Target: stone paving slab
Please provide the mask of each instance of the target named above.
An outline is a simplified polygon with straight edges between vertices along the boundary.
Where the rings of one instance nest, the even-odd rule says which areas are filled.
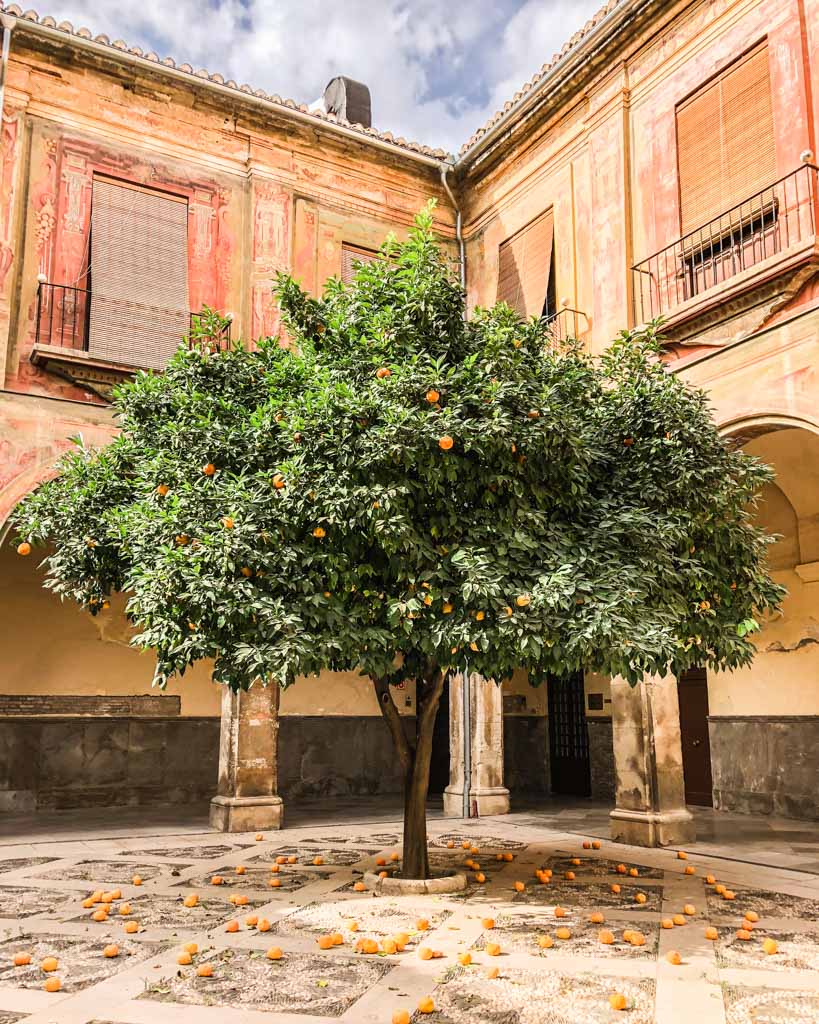
[[[56,958],[60,967],[49,976],[60,978],[63,992],[76,992],[94,985],[127,967],[156,955],[163,947],[154,943],[129,941],[118,937],[115,943],[120,953],[117,957],[110,958],[103,956],[103,949],[110,944],[105,938],[100,940],[60,936],[25,935],[0,941],[0,983],[12,983],[16,988],[41,989],[47,976],[40,967],[47,956]],[[12,962],[16,953],[28,953],[31,957],[31,965],[16,967]]]
[[[690,853],[685,863],[673,851],[637,849],[602,841],[600,851],[582,850],[582,836],[543,827],[524,827],[514,816],[461,824],[430,822],[431,863],[440,867],[462,867],[467,857],[479,862],[486,878],[458,896],[385,897],[352,889],[364,868],[400,849],[400,833],[385,823],[270,832],[263,836],[172,833],[115,839],[96,833],[88,839],[27,844],[24,858],[0,845],[0,864],[23,861],[0,887],[5,943],[23,941],[59,955],[64,987],[59,995],[44,993],[39,952],[29,976],[10,967],[13,948],[0,942],[0,1024],[30,1013],[33,1024],[303,1024],[389,1024],[394,1009],[408,1008],[415,1024],[676,1024],[818,1024],[819,970],[819,880],[815,877]],[[122,918],[116,901],[110,920],[94,925],[80,903],[87,892],[121,886],[132,915]],[[402,954],[356,955],[355,940],[367,937],[379,942],[401,931],[411,938]],[[751,943],[736,939],[735,932],[746,909],[760,914]],[[697,907],[684,928],[660,929],[660,918],[678,913],[687,902]],[[737,893],[734,901],[722,901],[704,881],[709,872]],[[601,945],[590,912],[601,911],[615,943]],[[176,964],[183,944],[193,940],[199,949],[191,966]],[[316,939],[338,930],[345,943],[320,952]],[[617,1014],[607,1002],[615,991],[626,996],[630,1009]],[[114,940],[126,952],[105,963],[100,950]],[[548,866],[555,874],[548,886],[534,879],[534,868]],[[646,944],[633,947],[622,935],[629,928],[641,931]],[[780,951],[768,957],[760,945],[767,935],[777,939]],[[433,1014],[413,1013],[422,997],[434,998]],[[295,856],[298,863],[270,871],[276,856]],[[637,867],[638,877],[616,874],[619,863]],[[213,978],[197,977],[196,967],[212,963]],[[676,948],[682,956],[679,967],[668,963],[665,955]],[[718,941],[705,940],[705,927],[718,925]],[[422,945],[441,954],[428,961],[418,955]],[[273,944],[283,949],[280,961],[264,956]],[[139,923],[136,936],[124,934],[125,920]],[[542,950],[536,937],[550,934],[554,946]],[[186,909],[182,899],[196,891],[198,906]],[[499,943],[502,954],[490,957],[487,942]],[[245,906],[230,904],[231,895],[247,895]],[[133,872],[144,877],[144,888],[130,885]],[[464,967],[458,958],[469,951],[475,964]],[[557,928],[568,927],[570,938],[557,939]],[[211,887],[212,875],[221,874],[225,884]],[[485,977],[492,966],[499,967],[498,979]],[[283,884],[269,889],[271,876]],[[553,917],[557,904],[567,913]]]
[[[819,992],[754,988],[746,986],[723,985],[726,1024],[815,1024],[819,1019]]]
[[[160,979],[149,986],[140,998],[165,1002],[226,1007],[245,1007],[273,1012],[279,1011],[338,1017],[393,968],[391,963],[358,957],[330,957],[308,954],[290,954],[277,961],[270,961],[264,952],[226,949],[215,951],[196,957],[196,965]],[[213,967],[213,977],[197,977],[195,968],[205,963]]]

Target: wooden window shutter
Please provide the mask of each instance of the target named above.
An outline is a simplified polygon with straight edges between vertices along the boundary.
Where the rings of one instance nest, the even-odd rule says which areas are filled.
[[[96,177],[93,182],[91,225],[91,301],[89,331],[89,353],[100,358],[145,368],[161,369],[190,330],[188,291],[187,201],[153,191]]]
[[[776,159],[767,44],[763,44],[742,57],[677,108],[677,140],[682,232],[686,233],[699,228],[770,185],[776,179]]]
[[[346,243],[342,243],[342,258],[341,279],[346,284],[350,284],[355,276],[355,263],[366,263],[373,262],[378,259],[380,255],[378,251],[365,248]]]
[[[553,218],[551,210],[533,221],[500,245],[497,300],[505,302],[525,318],[543,315],[548,288],[553,246]]]

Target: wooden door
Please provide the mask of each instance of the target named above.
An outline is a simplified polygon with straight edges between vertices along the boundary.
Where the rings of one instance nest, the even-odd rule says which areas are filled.
[[[550,676],[548,682],[549,728],[551,778],[551,789],[554,794],[588,797],[591,791],[588,733],[585,712],[584,678],[582,671],[565,676]]]
[[[713,806],[713,798],[708,717],[709,711],[706,669],[690,669],[681,675],[678,682],[681,739],[686,803],[701,806]]]

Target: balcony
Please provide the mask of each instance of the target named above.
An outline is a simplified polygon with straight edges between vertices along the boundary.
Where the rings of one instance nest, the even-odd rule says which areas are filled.
[[[783,279],[807,264],[815,264],[819,255],[816,244],[817,202],[817,166],[806,164],[632,267],[634,322],[641,323],[663,316],[667,333],[685,341],[686,328],[706,329],[711,325],[742,314],[744,307],[761,306],[784,291]]]
[[[565,305],[559,311],[545,318],[542,324],[547,330],[553,342],[561,343],[571,339],[580,339],[588,329],[588,318],[584,312]]]
[[[98,305],[103,308],[104,324],[114,324],[129,337],[128,328],[132,324],[133,344],[114,346],[94,341],[92,318],[95,310],[92,292],[84,288],[41,281],[38,286],[35,325],[35,340],[31,355],[32,362],[76,384],[108,397],[112,386],[139,369],[160,369],[166,359],[185,338],[190,348],[201,343],[199,327],[207,316],[206,312],[178,314],[126,302],[106,302]],[[206,339],[210,350],[228,348],[231,340],[231,319],[225,318],[217,335]],[[165,344],[160,347],[151,342],[159,330],[166,335]],[[178,342],[175,327],[179,329]]]

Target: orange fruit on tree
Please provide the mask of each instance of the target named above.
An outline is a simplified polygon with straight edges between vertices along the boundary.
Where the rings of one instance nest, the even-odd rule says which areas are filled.
[[[202,977],[209,977],[213,976],[213,967],[210,963],[201,965],[197,969],[197,976]]]
[[[14,966],[28,966],[31,962],[31,955],[28,953],[21,953],[16,953],[13,959]]]
[[[202,473],[206,476],[210,477],[215,474],[216,468],[214,464],[209,462],[202,467]]]
[[[520,608],[524,608],[528,606],[531,602],[531,597],[528,595],[522,594],[524,595],[518,595],[515,600],[516,605]]]
[[[617,1011],[621,1011],[626,1009],[628,1004],[625,996],[620,993],[614,993],[609,996],[608,1002],[611,1009]]]
[[[444,451],[448,451],[451,450],[454,444],[454,440],[450,435],[445,435],[439,439],[438,444],[439,448]]]
[[[321,526],[317,526],[312,532],[312,535],[318,539],[322,539],[326,536],[326,532]]]
[[[60,991],[61,987],[61,980],[57,977],[51,977],[46,980],[43,987],[46,992],[52,993]]]
[[[671,950],[666,954],[666,958],[667,962],[673,965],[679,965],[683,962],[680,953],[675,950]]]
[[[273,946],[268,949],[265,954],[267,959],[274,960],[280,960],[283,954],[281,948],[276,946]]]
[[[392,371],[386,367],[382,367],[376,370],[376,375],[377,379],[385,379],[391,377]]]
[[[275,489],[283,489],[286,484],[285,478],[281,474],[277,473],[272,478],[272,484]]]
[[[429,389],[425,396],[427,403],[434,404],[438,402],[440,398],[440,395],[438,391],[434,389]]]
[[[17,551],[18,555],[23,556],[28,556],[31,552],[32,549],[30,543],[26,542],[22,542],[17,546]]]

